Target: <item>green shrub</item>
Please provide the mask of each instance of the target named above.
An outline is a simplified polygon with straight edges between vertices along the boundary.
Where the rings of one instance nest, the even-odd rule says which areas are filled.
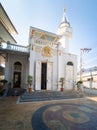
[[[80,80],[76,83],[78,84],[76,85],[81,84],[84,82]]]

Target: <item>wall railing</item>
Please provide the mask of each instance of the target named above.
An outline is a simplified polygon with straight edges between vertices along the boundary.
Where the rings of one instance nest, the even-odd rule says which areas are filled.
[[[22,52],[29,53],[29,48],[27,48],[27,47],[15,44],[7,43],[1,43],[0,48],[0,49],[4,50],[15,51]]]

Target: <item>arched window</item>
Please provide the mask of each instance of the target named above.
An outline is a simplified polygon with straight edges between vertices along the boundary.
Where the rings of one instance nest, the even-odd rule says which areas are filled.
[[[19,62],[15,62],[14,65],[14,71],[21,71],[22,67],[22,64]]]
[[[73,66],[73,63],[69,61],[68,63],[67,61],[67,65]]]

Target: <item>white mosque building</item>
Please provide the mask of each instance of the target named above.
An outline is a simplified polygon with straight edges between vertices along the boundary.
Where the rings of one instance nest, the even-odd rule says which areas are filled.
[[[12,36],[11,34],[14,32],[17,33],[16,29],[15,28],[10,20],[1,4],[0,6],[0,15],[2,11],[0,26],[0,40],[1,38],[0,45],[0,61],[5,62],[5,67],[4,71],[5,79],[9,82],[11,83],[11,87],[14,88],[18,87],[21,88],[25,88],[27,85],[27,76],[30,75],[33,77],[33,89],[36,90],[56,90],[54,91],[60,90],[60,78],[64,78],[64,91],[72,89],[73,85],[73,82],[76,81],[77,75],[77,56],[69,52],[69,41],[72,35],[72,29],[70,23],[67,18],[66,13],[66,9],[64,9],[64,12],[62,20],[58,28],[57,33],[54,33],[50,32],[34,27],[31,26],[29,32],[29,47],[22,46],[18,45]]]

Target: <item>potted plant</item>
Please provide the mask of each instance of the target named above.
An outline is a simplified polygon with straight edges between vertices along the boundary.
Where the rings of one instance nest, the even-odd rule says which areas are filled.
[[[6,79],[2,79],[1,81],[0,79],[0,86],[3,86],[1,87],[0,88],[2,88],[3,89],[8,81]]]
[[[83,82],[84,81],[80,80],[77,82],[77,86],[79,84],[83,84]]]
[[[60,90],[63,91],[64,91],[64,77],[61,77],[59,82],[61,83],[61,87]]]
[[[28,75],[27,80],[29,86],[28,89],[29,92],[32,92],[32,88],[33,78],[31,75]]]
[[[77,83],[77,88],[83,90],[83,81],[81,80],[80,79]]]
[[[4,87],[5,85],[8,81],[6,79],[2,79],[3,80],[0,80],[1,83],[3,83]]]
[[[8,81],[6,79],[2,79],[1,81],[0,79],[0,96],[3,96],[4,93],[6,88],[5,86]]]

